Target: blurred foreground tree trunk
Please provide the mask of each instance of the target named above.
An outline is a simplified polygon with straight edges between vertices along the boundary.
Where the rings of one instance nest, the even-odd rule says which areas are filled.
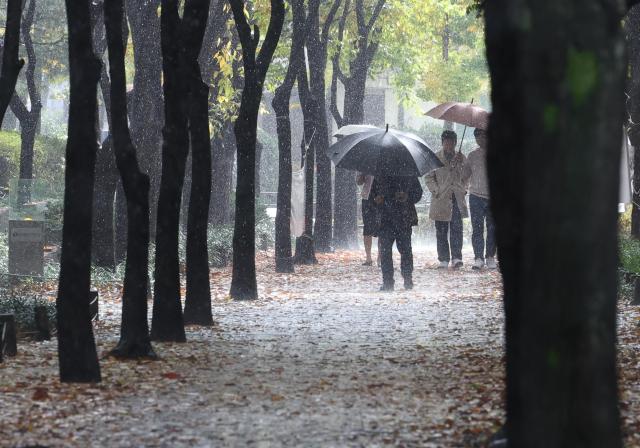
[[[19,59],[19,54],[20,34],[22,14],[22,0],[8,0],[7,5],[6,19],[4,37],[2,48],[2,66],[0,72],[0,126],[3,124],[5,115],[15,92],[15,88],[20,71],[24,65],[24,60]]]
[[[340,62],[346,22],[350,12],[350,0],[346,0],[338,31],[338,49],[335,53],[332,60],[331,111],[338,127],[354,124],[364,124],[364,103],[366,84],[369,69],[379,46],[378,37],[379,31],[375,26],[386,0],[378,0],[368,19],[363,0],[355,0],[355,12],[358,34],[355,40],[355,54],[349,65],[349,72],[347,76],[342,70]],[[357,190],[354,172],[338,168],[335,173],[334,240],[336,247],[351,248],[358,246],[357,233]],[[342,114],[338,111],[337,100],[337,84],[338,80],[344,85],[344,106]]]
[[[140,171],[137,159],[136,149],[133,145],[129,131],[126,94],[125,51],[126,40],[123,35],[124,9],[122,0],[105,0],[104,4],[111,82],[111,105],[113,149],[127,201],[128,229],[128,236],[125,275],[123,287],[121,332],[118,344],[110,353],[116,356],[127,358],[156,357],[151,345],[147,315],[147,303],[149,236],[149,177]]]
[[[70,84],[70,103],[66,162],[62,245],[58,297],[56,302],[60,377],[61,382],[99,382],[101,378],[89,309],[91,254],[92,207],[94,180],[94,169],[97,147],[96,126],[97,104],[97,86],[100,76],[101,64],[93,53],[90,21],[89,0],[66,0],[69,48]]]
[[[507,431],[509,447],[621,447],[621,438],[616,383],[617,215],[620,145],[624,115],[623,91],[626,65],[622,35],[620,2],[613,0],[492,0],[485,3],[487,53],[491,77],[493,110],[489,131],[488,161],[492,202],[504,288],[507,370]]]
[[[294,272],[291,245],[291,200],[292,176],[290,99],[292,90],[299,72],[304,66],[304,27],[305,17],[303,0],[291,0],[293,31],[288,65],[284,80],[280,86],[276,88],[272,104],[276,117],[276,127],[278,138],[279,153],[277,207],[275,222],[275,266],[276,272]]]

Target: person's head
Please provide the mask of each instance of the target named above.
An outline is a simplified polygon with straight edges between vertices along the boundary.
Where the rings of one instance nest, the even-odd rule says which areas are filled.
[[[474,135],[476,142],[477,143],[479,147],[483,148],[483,149],[487,147],[487,131],[479,128],[474,129]]]
[[[454,131],[450,130],[443,130],[441,137],[442,142],[443,150],[447,152],[451,152],[455,151],[457,140],[457,135]]]

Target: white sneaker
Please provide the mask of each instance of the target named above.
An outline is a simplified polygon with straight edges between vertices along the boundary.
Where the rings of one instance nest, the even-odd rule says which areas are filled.
[[[454,259],[453,258],[452,263],[453,268],[459,268],[463,266],[463,261],[460,259]]]
[[[481,258],[476,258],[472,267],[473,270],[480,270],[484,267],[485,263],[483,259]]]
[[[438,266],[438,269],[447,269],[449,265],[449,262],[447,261],[441,261]]]
[[[486,265],[488,269],[497,269],[497,263],[494,257],[488,257],[486,260]]]

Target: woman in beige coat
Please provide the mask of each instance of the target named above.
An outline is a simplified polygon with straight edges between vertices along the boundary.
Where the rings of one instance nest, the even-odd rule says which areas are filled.
[[[436,154],[444,166],[426,174],[426,184],[432,195],[429,217],[435,221],[439,267],[448,268],[450,260],[452,267],[457,268],[463,266],[462,257],[462,219],[469,216],[466,201],[466,195],[469,179],[464,170],[466,159],[464,155],[456,151],[457,135],[454,131],[446,130],[442,132],[442,143],[443,149]]]

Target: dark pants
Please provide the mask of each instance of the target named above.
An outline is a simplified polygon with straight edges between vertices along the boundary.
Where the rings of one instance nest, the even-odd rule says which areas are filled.
[[[472,242],[474,253],[476,259],[481,258],[481,259],[495,257],[496,253],[495,234],[495,228],[493,219],[490,210],[489,199],[484,198],[471,194],[469,197],[470,212],[472,225]],[[487,230],[486,239],[486,253],[485,250],[485,237],[484,233],[485,227],[485,221]]]
[[[437,245],[438,260],[448,262],[452,259],[462,259],[463,227],[461,214],[455,196],[453,196],[452,218],[450,222],[444,221],[435,221]]]
[[[386,285],[394,285],[394,270],[392,252],[394,240],[401,257],[401,274],[405,280],[411,280],[413,269],[413,258],[411,240],[411,229],[399,232],[387,232],[381,231],[379,235],[379,245],[381,264],[381,268],[383,276],[383,283]]]

